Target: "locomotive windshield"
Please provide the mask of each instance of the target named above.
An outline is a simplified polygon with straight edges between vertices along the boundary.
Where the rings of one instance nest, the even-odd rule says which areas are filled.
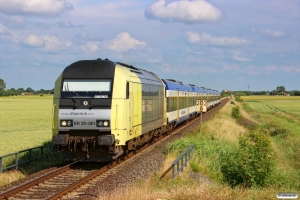
[[[65,79],[62,86],[62,90],[61,97],[64,98],[111,98],[111,94],[112,80],[110,79]]]

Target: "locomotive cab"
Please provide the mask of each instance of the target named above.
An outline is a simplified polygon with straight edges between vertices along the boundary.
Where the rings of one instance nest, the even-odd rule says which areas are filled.
[[[65,156],[67,160],[75,160],[83,158],[92,161],[110,160],[122,153],[122,149],[115,146],[120,141],[114,137],[111,131],[111,111],[115,66],[114,62],[107,60],[95,60],[91,61],[79,61],[72,64],[65,68],[65,69],[56,81],[53,108],[54,113],[53,124],[53,137],[52,141],[56,148]],[[99,156],[99,151],[102,152]]]

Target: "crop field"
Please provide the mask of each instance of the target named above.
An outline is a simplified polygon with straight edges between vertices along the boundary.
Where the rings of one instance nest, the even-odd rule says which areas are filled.
[[[300,97],[268,96],[243,96],[242,98],[246,107],[253,113],[259,113],[259,115],[272,121],[276,124],[288,130],[295,136],[300,138]]]
[[[0,97],[0,137],[1,135],[0,144],[0,155],[3,155],[21,150],[30,148],[42,145],[47,142],[51,141],[52,107],[52,103],[53,95],[45,95],[43,96],[28,96],[6,97]]]
[[[262,100],[281,100],[279,101],[287,100],[292,101],[296,100],[300,101],[300,96],[275,96],[259,95],[254,95],[250,96],[242,96],[242,99],[246,101],[257,100],[257,101]]]

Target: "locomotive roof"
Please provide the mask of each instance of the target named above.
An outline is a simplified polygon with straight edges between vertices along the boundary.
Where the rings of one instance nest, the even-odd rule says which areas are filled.
[[[114,75],[115,67],[116,63],[107,59],[108,60],[102,60],[96,59],[98,60],[81,60],[73,63],[66,67],[63,72],[62,77],[65,78],[80,78],[84,77],[93,78],[112,78]]]

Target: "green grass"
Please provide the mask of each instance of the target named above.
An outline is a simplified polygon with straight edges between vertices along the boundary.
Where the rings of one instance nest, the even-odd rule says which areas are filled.
[[[0,186],[8,184],[11,182],[27,176],[27,175],[60,163],[64,160],[60,154],[52,152],[52,144],[51,140],[52,136],[51,128],[52,122],[52,107],[53,95],[46,95],[42,96],[36,95],[32,95],[28,96],[0,97],[0,121],[1,119],[0,128],[0,156],[39,146],[44,146],[44,159],[33,162],[30,166],[24,165],[19,166],[20,171],[13,170],[0,174]],[[3,167],[5,167],[13,165],[15,160],[15,156],[9,156],[2,160]],[[19,155],[20,160],[28,160],[26,152]],[[34,157],[38,156],[40,152],[36,150]]]
[[[54,97],[50,96],[28,96],[6,97],[0,97],[0,115],[1,119],[0,132],[1,137],[0,144],[0,155],[2,155],[29,148],[30,148],[42,145],[46,142],[50,141],[52,136],[51,130],[52,118],[52,98]]]
[[[192,134],[184,138],[172,143],[168,146],[168,151],[172,152],[174,151],[179,153],[184,151],[187,147],[193,144],[194,146],[194,155],[192,161],[194,166],[198,162],[197,171],[202,173],[214,179],[215,181],[220,182],[222,181],[222,175],[220,171],[220,163],[218,162],[220,153],[223,152],[229,152],[237,146],[234,143],[226,140],[221,140],[213,138],[208,139],[209,135],[211,135],[206,132],[202,132],[201,134]]]
[[[292,101],[296,100],[300,101],[300,96],[275,96],[259,95],[253,95],[251,96],[241,96],[242,99],[246,101],[250,101],[252,100],[256,101],[263,100],[292,100]]]
[[[269,138],[276,155],[276,162],[274,170],[267,180],[268,186],[258,190],[263,191],[300,191],[300,126],[300,97],[292,97],[255,96],[258,98],[248,97],[242,97],[243,103],[228,104],[211,119],[203,124],[202,133],[194,132],[188,136],[172,143],[169,147],[169,152],[177,156],[187,148],[190,144],[195,144],[195,153],[191,161],[191,169],[197,172],[201,172],[223,186],[221,190],[227,187],[223,182],[223,175],[220,170],[221,163],[218,160],[222,152],[229,153],[237,147],[238,143],[238,136],[235,132],[239,127],[237,124],[235,125],[230,122],[231,116],[231,111],[234,106],[240,107],[244,118],[247,115],[251,118],[255,119],[258,126],[268,133],[273,133],[278,131]],[[247,198],[255,197],[257,190],[252,188],[243,188],[248,193]],[[240,131],[240,136],[247,136],[249,130]],[[228,133],[224,135],[224,128]],[[219,132],[223,132],[222,136]],[[227,128],[229,124],[230,129]],[[269,196],[267,197],[273,199]]]
[[[243,96],[242,99],[244,99],[244,108],[250,113],[258,118],[262,118],[263,122],[261,123],[272,123],[283,128],[288,130],[290,134],[291,134],[295,137],[300,139],[300,102],[299,97],[295,97],[273,96],[262,96],[264,97],[257,96],[250,96],[251,98],[247,96]],[[257,99],[253,98],[257,97]]]
[[[300,97],[267,96],[253,96],[247,97],[246,96],[241,98],[244,99],[244,103],[243,108],[251,115],[259,119],[261,127],[271,132],[275,129],[279,134],[272,137],[273,145],[276,151],[277,151],[278,159],[277,167],[273,178],[275,179],[278,185],[283,185],[292,188],[298,188],[300,191],[300,182],[299,184],[300,176],[300,120]]]

